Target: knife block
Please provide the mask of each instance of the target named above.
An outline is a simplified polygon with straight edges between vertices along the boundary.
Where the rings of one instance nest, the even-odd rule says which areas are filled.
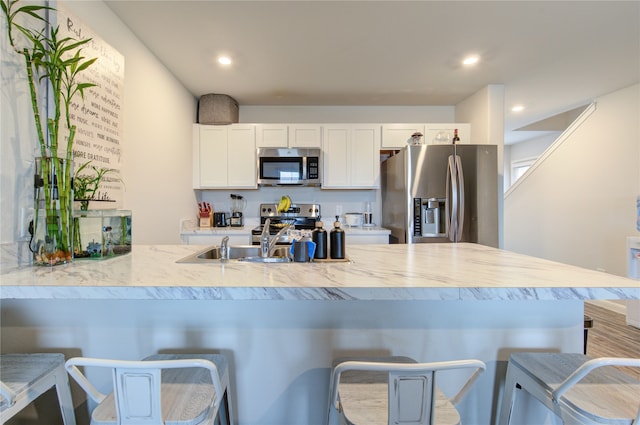
[[[203,228],[207,228],[212,227],[212,223],[213,213],[211,212],[200,212],[199,215],[199,227]]]

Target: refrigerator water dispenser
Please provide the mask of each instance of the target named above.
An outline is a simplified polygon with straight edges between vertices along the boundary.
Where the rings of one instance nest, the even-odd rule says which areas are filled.
[[[425,237],[443,237],[445,232],[444,215],[445,200],[436,198],[414,198],[414,235]]]

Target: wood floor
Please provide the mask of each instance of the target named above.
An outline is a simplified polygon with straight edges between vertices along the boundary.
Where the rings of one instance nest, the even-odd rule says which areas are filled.
[[[588,331],[587,354],[593,357],[621,357],[640,358],[640,329],[627,325],[625,316],[604,308],[586,303],[584,313],[593,319],[593,327]],[[627,373],[640,379],[640,368],[622,368]]]

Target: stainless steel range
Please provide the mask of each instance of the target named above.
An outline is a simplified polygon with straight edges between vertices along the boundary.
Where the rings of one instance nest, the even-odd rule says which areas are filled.
[[[316,204],[291,204],[290,208],[285,212],[278,212],[278,204],[260,204],[260,225],[252,230],[252,245],[260,245],[260,237],[262,233],[264,224],[267,219],[270,219],[269,234],[273,236],[277,234],[285,225],[292,225],[296,229],[313,230],[315,226],[315,222],[320,219],[320,205]],[[278,239],[277,244],[289,244],[291,243],[286,232]]]

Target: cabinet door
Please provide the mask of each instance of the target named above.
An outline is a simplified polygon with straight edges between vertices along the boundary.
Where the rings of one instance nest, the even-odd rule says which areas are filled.
[[[454,135],[454,130],[458,128],[458,135],[460,139],[459,144],[471,144],[470,123],[434,123],[425,125],[425,142],[428,144],[436,144],[440,143],[439,138],[443,136],[448,139],[447,143],[451,143]]]
[[[318,148],[322,147],[322,128],[320,125],[310,124],[290,124],[288,129],[289,131],[289,147],[313,147]]]
[[[285,124],[261,124],[256,126],[256,147],[288,147],[288,126]]]
[[[232,188],[257,188],[257,182],[256,175],[257,169],[255,139],[255,127],[251,125],[233,125],[227,126],[228,130],[227,143],[227,187]]]
[[[352,125],[350,141],[350,160],[351,180],[350,185],[355,188],[375,188],[379,187],[380,154],[379,155],[380,143],[380,126],[376,125],[365,126],[363,125]]]
[[[323,189],[376,188],[379,184],[379,161],[380,127],[376,125],[364,125],[360,124],[352,125],[328,125],[324,126],[323,157],[324,170],[323,175]]]
[[[412,124],[382,124],[382,138],[381,145],[382,149],[400,149],[407,145],[411,140],[411,135],[416,132],[419,132],[425,134],[425,124]]]
[[[324,126],[323,156],[323,179],[322,188],[344,188],[350,184],[349,156],[350,156],[349,142],[350,136],[350,126]]]
[[[194,178],[194,187],[199,188],[210,188],[225,187],[227,184],[227,126],[199,125],[196,130],[199,139],[197,145],[193,147],[195,151],[194,160],[194,173],[198,172]]]

